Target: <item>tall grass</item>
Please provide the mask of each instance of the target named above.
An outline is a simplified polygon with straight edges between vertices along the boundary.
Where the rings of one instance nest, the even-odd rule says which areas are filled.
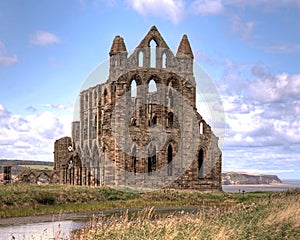
[[[113,216],[108,219],[104,217],[91,221],[88,226],[77,231],[73,237],[74,240],[87,239],[95,240],[102,239],[210,239],[214,240],[223,239],[286,239],[293,240],[300,239],[300,189],[281,193],[276,193],[265,195],[256,202],[246,201],[242,202],[230,207],[213,207],[207,210],[203,210],[196,214],[191,214],[182,212],[161,216],[157,215],[152,208],[147,208],[133,216],[126,213],[121,216]]]

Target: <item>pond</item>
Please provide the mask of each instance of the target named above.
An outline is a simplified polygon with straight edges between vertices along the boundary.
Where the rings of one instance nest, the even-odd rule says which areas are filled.
[[[48,222],[28,224],[16,225],[0,227],[0,240],[31,240],[36,239],[40,240],[40,239],[44,240],[59,239],[69,239],[71,231],[79,228],[85,224],[85,222],[80,222],[68,220],[69,221],[62,221]]]
[[[44,240],[65,239],[69,239],[72,231],[78,229],[82,227],[92,219],[96,217],[105,216],[110,216],[116,214],[124,214],[127,210],[129,214],[130,213],[138,212],[144,208],[133,208],[129,209],[125,208],[123,209],[117,209],[100,211],[81,213],[70,213],[62,215],[44,216],[23,217],[6,219],[0,219],[0,240]],[[193,206],[170,206],[166,207],[156,207],[156,213],[163,214],[167,214],[171,212],[179,212],[183,211],[188,212],[198,212],[200,208]],[[51,219],[61,219],[61,221],[51,221]],[[29,222],[35,221],[36,223],[24,224]]]

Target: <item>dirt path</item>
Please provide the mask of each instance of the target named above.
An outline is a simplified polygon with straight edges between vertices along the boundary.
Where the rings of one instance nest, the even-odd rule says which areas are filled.
[[[100,211],[88,212],[75,213],[55,214],[44,215],[34,216],[23,217],[3,218],[0,219],[0,226],[21,225],[25,224],[45,222],[64,221],[68,220],[79,221],[87,221],[93,217],[102,216],[109,216],[115,214],[121,214],[126,212],[133,213],[141,210],[145,208],[121,208],[123,209],[104,210]],[[159,213],[165,213],[182,212],[180,211],[189,212],[195,212],[195,213],[200,211],[200,206],[168,206],[166,207],[154,207],[154,210]]]

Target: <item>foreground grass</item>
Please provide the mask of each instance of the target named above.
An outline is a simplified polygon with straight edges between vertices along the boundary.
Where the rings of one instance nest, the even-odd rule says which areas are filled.
[[[104,218],[92,221],[88,227],[78,230],[73,237],[74,240],[87,239],[95,240],[104,239],[211,239],[215,240],[220,239],[286,239],[293,240],[300,239],[300,189],[281,193],[274,193],[255,202],[245,201],[229,208],[213,208],[194,214],[178,213],[166,216],[157,216],[152,209],[146,209],[140,212],[135,216],[129,217],[127,213],[120,217],[115,216],[108,219]]]
[[[59,213],[78,212],[91,211],[105,209],[109,209],[117,207],[124,201],[128,201],[133,200],[137,195],[133,193],[122,192],[108,188],[95,188],[81,187],[57,185],[36,185],[19,184],[15,185],[10,185],[0,186],[0,218],[10,217],[27,216]]]
[[[267,193],[249,193],[244,196],[241,194],[207,193],[201,193],[193,191],[160,190],[141,194],[132,192],[126,192],[120,191],[106,187],[96,188],[77,186],[53,185],[30,185],[23,184],[19,185],[12,185],[0,186],[0,218],[8,217],[27,216],[47,214],[77,212],[81,212],[122,208],[142,207],[165,206],[202,206],[206,207],[215,206],[231,206],[243,202],[251,202],[266,198],[271,194]]]

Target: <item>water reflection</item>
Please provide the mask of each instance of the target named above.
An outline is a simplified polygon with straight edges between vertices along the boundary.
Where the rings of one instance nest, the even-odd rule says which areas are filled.
[[[61,239],[69,239],[71,231],[79,228],[85,224],[84,222],[64,221],[58,222],[47,222],[30,224],[18,225],[4,227],[0,227],[0,240],[27,240],[40,239],[44,240]]]

